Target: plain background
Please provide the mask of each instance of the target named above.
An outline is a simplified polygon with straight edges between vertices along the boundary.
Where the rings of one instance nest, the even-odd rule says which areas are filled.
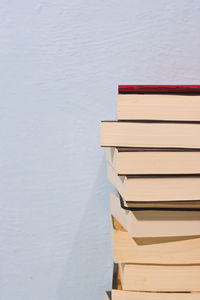
[[[0,93],[0,192],[0,300],[101,300],[105,289],[111,288],[112,254],[110,238],[109,193],[110,187],[107,181],[104,150],[99,147],[99,128],[100,120],[112,119],[116,117],[117,84],[200,84],[200,0],[182,0],[167,1],[161,0],[100,1],[94,0],[34,0],[28,1],[0,0]]]

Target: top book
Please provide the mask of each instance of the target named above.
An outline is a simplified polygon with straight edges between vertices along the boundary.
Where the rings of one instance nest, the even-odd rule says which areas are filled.
[[[200,96],[200,85],[119,85],[118,88],[118,93],[121,94],[139,94],[137,93],[147,94],[151,93],[156,94],[154,93],[159,94],[163,93],[166,94],[199,94]]]
[[[133,120],[156,121],[200,122],[200,85],[121,85],[118,87],[119,95],[118,93],[117,116],[118,120]]]

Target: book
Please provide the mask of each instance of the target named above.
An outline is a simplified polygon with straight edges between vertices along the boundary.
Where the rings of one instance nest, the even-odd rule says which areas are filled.
[[[155,210],[137,210],[133,211],[127,210],[121,207],[120,199],[118,195],[112,194],[111,193],[110,198],[111,215],[126,229],[130,236],[135,238],[140,237],[154,237],[187,236],[200,236],[200,211],[173,211],[163,210],[159,211]]]
[[[117,120],[150,120],[173,121],[200,121],[200,95],[176,95],[144,94],[118,94],[117,113]]]
[[[122,285],[122,289],[125,290],[157,292],[200,292],[200,265],[169,265],[137,264],[119,264],[120,273]]]
[[[163,202],[171,202],[198,201],[199,205],[200,193],[200,176],[188,176],[190,175],[182,176],[145,176],[123,176],[117,175],[112,167],[108,162],[108,177],[110,181],[118,191],[122,197],[126,202]]]
[[[121,94],[130,94],[128,93],[135,94],[141,94],[139,93],[146,94],[152,93],[155,94],[200,94],[200,85],[119,85],[118,88],[118,93]]]
[[[149,238],[145,237],[141,238],[132,238],[129,234],[116,219],[112,217],[112,231],[113,249],[114,259],[115,263],[130,263],[153,264],[170,264],[174,263],[179,264],[200,264],[200,236],[170,237],[157,237]]]
[[[150,122],[129,122],[105,121],[101,121],[101,146],[110,147],[146,147],[150,148],[154,147],[159,148],[179,148],[200,149],[200,123],[182,123]]]
[[[139,292],[131,291],[117,290],[113,289],[112,292],[111,299],[114,300],[199,300],[200,298],[200,294],[198,293],[180,293],[182,292],[177,293],[169,292],[171,293],[155,292]],[[107,297],[106,300],[108,299]]]
[[[166,300],[198,300],[200,295],[200,293],[182,292],[175,292],[177,293],[171,292],[166,292],[168,293],[162,292],[154,292],[150,291],[150,292],[131,291],[121,290],[121,280],[120,275],[118,270],[120,265],[116,264],[114,264],[113,277],[113,283],[117,283],[118,284],[113,284],[112,288],[112,292],[106,292],[105,295],[105,300],[111,299],[114,300]]]
[[[200,151],[180,151],[174,150],[151,149],[139,148],[141,149],[129,148],[120,148],[108,147],[106,150],[106,157],[107,161],[111,164],[116,173],[120,175],[137,175],[160,174],[200,174]]]
[[[119,282],[120,280],[120,289],[118,289],[118,285],[114,286],[113,284],[112,288],[112,292],[106,292],[105,295],[105,300],[111,300],[109,299],[116,300],[198,300],[200,295],[200,293],[182,292],[175,292],[177,293],[171,292],[166,292],[168,293],[162,292],[145,292],[131,291],[121,290],[121,281],[120,274],[118,274],[118,264],[115,264],[113,275],[113,282]]]

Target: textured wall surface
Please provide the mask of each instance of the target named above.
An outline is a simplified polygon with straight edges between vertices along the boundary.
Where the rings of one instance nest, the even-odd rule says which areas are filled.
[[[24,1],[1,0],[0,5],[0,85],[1,96],[0,101],[0,228],[0,300],[103,300],[103,291],[111,287],[112,254],[110,241],[109,208],[108,194],[111,188],[107,182],[104,152],[99,146],[99,123],[101,119],[113,119],[116,115],[116,96],[118,83],[123,84],[139,83],[148,84],[195,84],[200,83],[200,0],[176,0],[172,1],[156,0],[105,1],[39,0]]]

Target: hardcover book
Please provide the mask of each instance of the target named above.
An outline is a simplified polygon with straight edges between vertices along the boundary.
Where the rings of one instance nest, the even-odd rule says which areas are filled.
[[[200,174],[200,150],[180,151],[168,149],[164,150],[160,149],[132,148],[120,148],[108,147],[106,150],[106,156],[107,160],[112,166],[116,173],[120,175],[134,175],[163,174]]]
[[[118,93],[121,94],[141,94],[139,93],[146,94],[152,93],[155,94],[191,94],[200,94],[200,85],[119,85],[118,88]]]
[[[179,202],[184,204],[184,201],[195,205],[195,202],[199,207],[200,191],[200,176],[191,176],[187,175],[183,176],[147,176],[121,176],[116,174],[116,173],[110,164],[108,164],[108,177],[110,181],[118,191],[122,197],[126,202],[136,202],[141,203],[156,202],[160,203],[161,202]]]
[[[174,211],[164,210],[160,211],[156,210],[137,210],[133,211],[127,210],[121,207],[119,196],[112,193],[110,197],[111,215],[116,218],[121,225],[126,229],[130,236],[135,238],[152,237],[194,236],[200,236],[200,211]]]
[[[200,265],[159,265],[147,264],[149,265],[141,264],[119,264],[120,273],[122,285],[123,290],[133,291],[166,292],[200,292]]]
[[[113,247],[114,259],[115,263],[130,263],[153,264],[200,264],[200,236],[194,236],[158,237],[152,237],[134,238],[130,236],[130,235],[115,218],[112,217],[112,233]]]
[[[143,122],[133,122],[101,121],[101,146],[110,147],[136,147],[159,148],[171,148],[175,149],[179,148],[190,149],[200,149],[200,123],[185,123]]]
[[[181,121],[196,122],[200,121],[200,95],[171,95],[149,94],[118,94],[117,112],[117,116],[118,120],[145,120],[176,121]]]

